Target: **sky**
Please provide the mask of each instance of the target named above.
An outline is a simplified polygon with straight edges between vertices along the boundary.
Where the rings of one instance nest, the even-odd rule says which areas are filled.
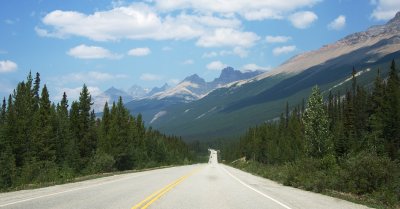
[[[146,0],[142,1],[112,0],[2,0],[0,4],[0,97],[8,96],[20,81],[24,80],[29,72],[41,74],[42,83],[48,86],[52,101],[58,101],[65,90],[71,101],[77,99],[84,83],[88,86],[93,97],[112,86],[125,90],[135,84],[147,88],[161,86],[165,83],[174,85],[186,77],[195,73],[209,81],[219,76],[221,70],[228,65],[240,70],[272,70],[290,58],[306,51],[315,50],[325,45],[336,41],[352,33],[365,30],[371,26],[385,23],[400,10],[400,1],[396,0]]]

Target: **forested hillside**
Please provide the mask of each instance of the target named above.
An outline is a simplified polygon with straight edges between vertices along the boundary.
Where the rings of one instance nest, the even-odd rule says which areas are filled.
[[[71,179],[78,176],[103,172],[107,172],[174,164],[181,164],[190,160],[188,148],[179,138],[167,136],[149,128],[145,128],[140,114],[134,118],[124,106],[121,99],[116,103],[109,105],[105,104],[102,118],[96,118],[94,112],[91,107],[92,99],[87,87],[84,84],[78,101],[69,102],[65,93],[59,103],[55,104],[50,101],[46,84],[41,89],[40,82],[40,76],[38,72],[34,80],[30,73],[25,81],[20,82],[8,99],[4,98],[1,108],[0,121],[0,191],[29,184],[45,182],[57,182]]]
[[[365,203],[373,205],[384,205],[384,207],[397,207],[400,201],[400,81],[394,60],[391,64],[388,78],[382,78],[378,71],[374,84],[370,89],[357,85],[356,73],[353,69],[352,87],[346,92],[331,92],[328,98],[324,99],[318,87],[314,87],[307,103],[292,107],[286,103],[286,112],[282,114],[278,122],[270,122],[251,128],[247,132],[238,142],[230,144],[222,148],[222,154],[224,159],[230,162],[235,160],[234,165],[270,178],[280,181],[284,184],[320,192],[331,193],[335,191],[356,195]],[[245,160],[236,160],[241,157],[245,157]]]

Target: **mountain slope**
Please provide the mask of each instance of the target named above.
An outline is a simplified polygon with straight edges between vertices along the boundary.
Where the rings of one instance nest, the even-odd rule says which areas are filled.
[[[249,127],[279,117],[280,113],[284,111],[284,105],[287,100],[292,105],[300,104],[303,98],[307,97],[312,86],[317,84],[321,86],[322,90],[345,90],[346,85],[338,85],[350,77],[353,66],[358,70],[364,70],[359,79],[363,81],[366,86],[375,78],[377,68],[388,69],[389,61],[400,58],[400,16],[399,14],[385,25],[371,27],[366,31],[350,35],[330,45],[325,46],[315,51],[304,53],[293,58],[271,71],[247,80],[232,83],[216,90],[199,100],[188,104],[175,105],[165,109],[165,113],[151,125],[167,133],[181,135],[187,139],[201,139],[207,137],[221,137],[233,136],[244,131]]]
[[[126,104],[127,108],[134,114],[141,113],[145,122],[151,125],[160,118],[167,114],[166,109],[173,106],[190,103],[200,99],[216,89],[226,85],[232,82],[251,78],[262,73],[264,71],[259,71],[243,72],[235,70],[231,67],[227,67],[222,70],[219,77],[210,82],[207,82],[196,74],[186,77],[184,80],[174,87],[163,90],[141,99],[134,100]]]

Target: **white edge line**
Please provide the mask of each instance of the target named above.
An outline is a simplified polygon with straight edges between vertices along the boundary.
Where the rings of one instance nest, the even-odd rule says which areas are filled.
[[[291,209],[290,207],[271,197],[256,189],[250,186],[239,179],[232,174],[223,167],[221,166],[222,169],[229,175],[234,179],[246,187],[267,198],[273,201],[278,204],[287,209]]]
[[[109,181],[98,184],[92,185],[89,186],[72,189],[60,192],[49,194],[35,197],[21,200],[1,205],[0,204],[0,208],[3,207],[20,203],[29,201],[46,197],[53,196],[60,194],[71,192],[75,191],[89,188],[103,185],[116,182],[121,181],[126,179],[139,177],[144,175],[146,174],[141,174],[143,175],[137,175],[123,178],[114,180],[115,181]]]

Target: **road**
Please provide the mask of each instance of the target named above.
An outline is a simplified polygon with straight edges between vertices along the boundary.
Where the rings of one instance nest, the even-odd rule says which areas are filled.
[[[217,151],[211,150],[209,163],[169,168],[119,175],[38,189],[12,192],[0,194],[0,209],[7,208],[11,209],[34,208],[41,209],[54,208],[61,209],[72,208],[77,209],[110,208],[115,209],[119,208],[124,209],[149,208],[182,209],[197,208],[206,209],[213,208],[217,209],[232,208],[248,209],[252,208],[263,209],[312,209],[334,209],[367,208],[367,207],[334,198],[281,185],[269,180],[261,178],[225,165],[217,164]]]

